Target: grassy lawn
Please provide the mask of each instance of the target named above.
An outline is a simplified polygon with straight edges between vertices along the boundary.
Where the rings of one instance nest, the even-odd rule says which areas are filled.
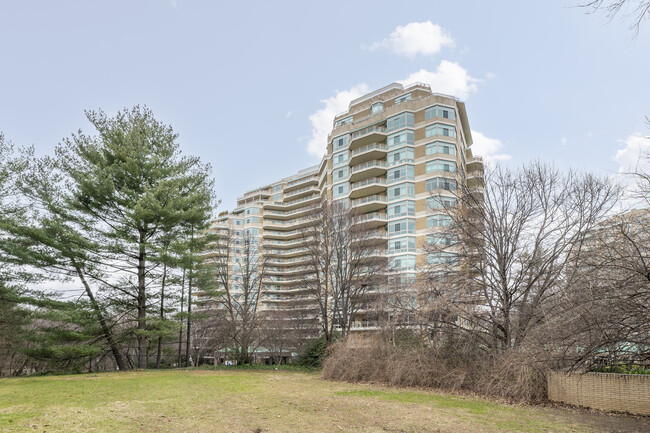
[[[575,410],[505,405],[476,398],[469,398],[440,393],[406,390],[377,386],[348,384],[321,380],[318,373],[287,371],[210,371],[192,370],[188,371],[135,372],[7,379],[0,379],[0,431],[6,432],[268,432],[555,432],[650,431],[647,419],[596,414]]]

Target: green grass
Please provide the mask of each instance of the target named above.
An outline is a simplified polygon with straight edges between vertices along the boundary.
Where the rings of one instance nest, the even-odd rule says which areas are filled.
[[[480,399],[433,392],[415,391],[376,386],[322,381],[317,373],[270,368],[223,368],[206,370],[198,369],[32,377],[0,380],[0,432],[9,432],[201,432],[431,432],[591,432],[602,431],[598,416],[556,409],[507,405]]]

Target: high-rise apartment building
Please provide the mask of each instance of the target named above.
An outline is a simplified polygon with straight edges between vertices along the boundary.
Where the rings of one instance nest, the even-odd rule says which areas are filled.
[[[347,111],[336,116],[327,144],[327,152],[320,164],[243,195],[233,211],[221,213],[214,225],[216,230],[228,230],[233,236],[233,248],[238,248],[237,239],[251,238],[257,240],[265,257],[265,278],[258,303],[261,313],[279,319],[276,323],[296,317],[313,317],[317,307],[309,293],[304,280],[308,256],[300,229],[309,223],[309,215],[322,198],[349,207],[382,232],[385,239],[390,273],[414,278],[421,267],[454,259],[442,253],[427,256],[423,247],[428,242],[446,242],[445,234],[435,231],[450,223],[442,208],[454,205],[456,190],[460,182],[471,182],[472,175],[482,170],[481,159],[472,157],[470,149],[472,139],[464,103],[451,96],[433,93],[428,85],[418,83],[406,87],[395,83],[352,101]],[[355,329],[368,329],[375,325],[360,313]],[[238,266],[232,257],[228,266]]]

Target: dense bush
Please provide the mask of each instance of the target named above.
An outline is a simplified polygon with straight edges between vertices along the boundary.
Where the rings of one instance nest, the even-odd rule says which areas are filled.
[[[324,336],[309,342],[303,349],[296,360],[293,364],[296,365],[306,367],[317,368],[321,367],[327,354],[327,342]]]
[[[474,345],[468,343],[443,345],[436,347],[417,346],[410,344],[400,344],[378,337],[366,341],[365,345],[351,344],[341,341],[334,345],[324,363],[323,376],[328,379],[355,382],[379,382],[397,386],[427,387],[470,392],[517,401],[539,401],[546,398],[546,371],[543,363],[534,362],[532,357],[522,351],[513,351],[492,355],[487,354]]]
[[[616,365],[603,365],[594,367],[589,371],[595,372],[608,373],[629,374],[633,374],[650,375],[650,366],[631,365],[621,364]]]

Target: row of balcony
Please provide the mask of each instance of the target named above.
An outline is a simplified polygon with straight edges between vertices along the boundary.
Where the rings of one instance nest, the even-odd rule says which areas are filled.
[[[308,207],[303,207],[298,209],[292,210],[267,209],[265,209],[264,214],[266,216],[272,216],[280,218],[286,218],[308,213],[318,209],[318,206],[312,206]]]
[[[289,241],[275,240],[265,240],[264,243],[265,247],[271,245],[269,246],[273,246],[287,248],[302,244],[307,242],[310,240],[303,238],[297,238],[299,239],[287,240]]]
[[[311,193],[320,193],[320,189],[316,186],[309,186],[303,188],[297,189],[289,192],[285,192],[284,195],[285,198],[290,197],[296,197],[304,195]]]

